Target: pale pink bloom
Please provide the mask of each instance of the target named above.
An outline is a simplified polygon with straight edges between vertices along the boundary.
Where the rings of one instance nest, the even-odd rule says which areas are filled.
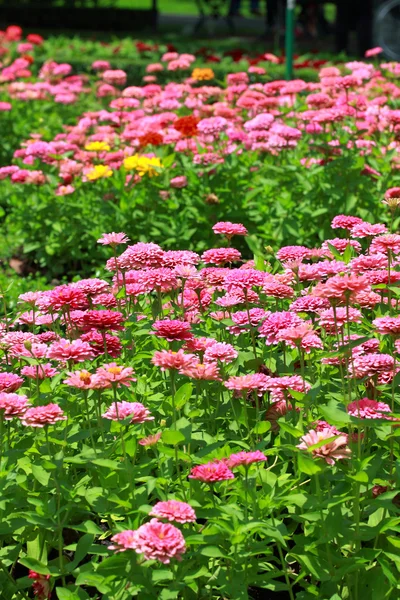
[[[364,355],[354,357],[349,365],[349,370],[350,374],[358,379],[366,377],[373,377],[380,374],[393,374],[395,365],[395,361],[393,357],[387,354],[379,353],[371,353]]]
[[[115,70],[107,70],[102,73],[102,77],[103,81],[107,84],[114,85],[118,85],[122,86],[126,84],[127,76],[126,72],[120,69]]]
[[[146,447],[155,445],[160,439],[162,434],[161,432],[157,432],[139,440],[138,443],[141,445]]]
[[[388,254],[389,251],[396,255],[400,253],[400,235],[396,234],[386,234],[374,238],[371,244],[370,249],[370,253],[373,254],[379,253]]]
[[[267,461],[267,457],[261,451],[258,450],[254,451],[250,451],[248,452],[242,451],[235,454],[231,454],[226,461],[226,463],[229,468],[233,468],[241,465],[248,466],[254,463]]]
[[[31,379],[40,380],[50,377],[54,377],[55,375],[59,374],[59,371],[53,367],[50,363],[45,363],[43,364],[34,365],[30,365],[24,366],[21,370],[21,374]]]
[[[30,405],[30,401],[28,400],[27,396],[23,395],[19,395],[14,393],[9,393],[2,391],[0,394],[0,414],[5,420],[9,420],[15,417],[22,417]]]
[[[54,424],[59,421],[66,420],[67,417],[58,404],[52,403],[47,405],[34,407],[30,408],[26,411],[21,419],[22,423],[27,426],[42,428],[47,425]]]
[[[362,315],[360,311],[353,308],[337,307],[336,309],[332,308],[320,311],[319,325],[328,331],[331,332],[342,329],[346,322],[353,322],[360,323],[362,320]]]
[[[348,404],[346,408],[348,413],[352,416],[364,419],[384,419],[391,420],[393,419],[384,413],[390,413],[391,409],[389,405],[385,403],[373,400],[366,398],[362,398],[362,399],[354,401]]]
[[[91,68],[96,71],[105,71],[112,68],[109,62],[105,60],[96,60],[91,64]]]
[[[200,380],[221,381],[220,376],[219,369],[217,363],[213,362],[203,363],[198,362],[197,364],[193,363],[185,366],[180,369],[180,373],[194,379]]]
[[[366,58],[370,58],[378,55],[382,53],[383,51],[383,49],[382,48],[378,46],[367,50],[365,52],[365,56]]]
[[[317,313],[323,309],[329,308],[330,304],[328,299],[307,295],[302,297],[297,298],[289,307],[291,312],[298,312],[296,313],[309,312]]]
[[[79,339],[71,341],[65,339],[61,339],[51,344],[47,351],[47,358],[48,358],[64,362],[70,361],[75,362],[83,362],[86,360],[90,360],[94,358],[94,353],[90,345],[90,344]]]
[[[293,376],[271,377],[267,377],[265,384],[265,390],[271,392],[271,401],[276,402],[280,400],[286,400],[291,397],[290,390],[306,393],[311,389],[311,385],[298,375],[291,375]]]
[[[336,215],[332,221],[331,226],[333,229],[338,228],[344,229],[351,230],[356,224],[363,223],[362,219],[358,217],[343,215]]]
[[[96,376],[92,374],[85,370],[78,370],[73,372],[68,373],[68,378],[63,381],[64,384],[80,389],[93,389],[98,387],[97,384],[98,382]]]
[[[293,289],[289,286],[278,281],[267,281],[263,286],[263,291],[266,295],[277,298],[291,298],[295,295]]]
[[[174,188],[180,189],[185,187],[188,185],[188,181],[186,176],[178,176],[176,177],[171,179],[170,181],[170,185],[173,189]]]
[[[250,374],[238,376],[231,376],[228,380],[224,382],[224,386],[229,389],[234,391],[241,392],[255,391],[258,396],[262,396],[268,389],[267,385],[270,378],[262,373],[256,373],[254,374]]]
[[[129,240],[125,233],[117,233],[111,232],[113,233],[106,233],[102,234],[102,237],[97,240],[97,243],[104,245],[111,245],[113,248],[120,244],[126,244]]]
[[[225,462],[221,461],[214,461],[216,462],[211,462],[201,465],[192,468],[188,479],[195,479],[203,482],[212,484],[213,483],[226,480],[234,479],[234,475],[228,467]]]
[[[153,324],[153,328],[157,337],[161,337],[165,339],[170,342],[177,340],[181,341],[191,339],[193,335],[190,330],[190,323],[178,320],[158,320]]]
[[[334,465],[336,460],[349,458],[351,454],[351,450],[345,446],[347,445],[347,436],[341,434],[333,440],[315,449],[311,450],[313,457],[317,458],[321,458],[326,461],[330,466]],[[297,447],[302,450],[306,450],[324,440],[328,440],[334,437],[330,429],[324,429],[320,431],[311,430],[301,438],[301,443]]]
[[[366,222],[362,222],[355,225],[353,227],[350,231],[350,235],[353,237],[360,238],[370,237],[387,233],[387,227],[383,224],[379,223],[375,224],[371,224]]]
[[[241,258],[241,253],[234,248],[217,248],[215,249],[211,249],[206,251],[202,254],[201,258],[203,262],[208,263],[219,265],[222,265],[226,263],[235,262],[239,261]]]
[[[170,350],[166,350],[156,351],[153,356],[151,362],[155,365],[161,368],[162,371],[169,370],[178,370],[183,369],[195,363],[198,363],[198,357],[193,354],[187,354],[181,349],[176,352]]]
[[[291,260],[301,260],[305,258],[310,258],[311,254],[311,249],[303,246],[286,246],[281,248],[276,254],[276,256],[280,261],[285,262]]]
[[[217,342],[206,349],[204,355],[204,362],[206,363],[220,361],[220,362],[228,364],[235,360],[238,356],[238,353],[232,345],[228,343],[222,342]]]
[[[23,383],[23,379],[16,374],[12,373],[4,372],[0,372],[0,392],[14,392],[21,387]]]
[[[115,421],[126,420],[124,419],[130,418],[130,423],[143,423],[147,421],[154,420],[149,410],[143,404],[136,402],[129,402],[124,401],[120,402],[114,402],[101,417]]]
[[[98,368],[96,372],[96,381],[103,385],[105,387],[110,387],[115,384],[118,388],[122,385],[129,387],[132,382],[137,380],[133,376],[133,368],[120,366],[113,362],[108,364],[104,364],[103,366]]]
[[[245,225],[228,222],[219,222],[212,227],[214,233],[219,234],[225,235],[229,239],[235,235],[240,235],[244,236],[248,235],[248,230],[243,226]]]
[[[372,321],[372,323],[379,333],[383,335],[388,334],[396,336],[400,336],[400,317],[393,317],[387,316],[385,317],[379,317]]]
[[[74,193],[75,189],[72,185],[68,184],[69,185],[59,185],[56,190],[55,193],[56,196],[62,196],[69,195],[73,193]]]
[[[138,553],[144,555],[145,560],[157,560],[162,563],[169,564],[173,558],[180,560],[186,549],[185,539],[179,529],[168,523],[163,523],[155,519],[151,519],[151,521],[143,525],[136,530],[127,530],[113,536],[110,540],[114,543],[108,548],[119,552],[132,549]]]
[[[383,269],[387,266],[388,262],[386,254],[379,253],[378,254],[366,255],[361,255],[351,260],[350,265],[351,269],[354,273],[359,274],[363,273],[369,270]]]
[[[265,337],[267,345],[275,344],[279,342],[279,333],[282,329],[286,329],[290,327],[294,327],[305,324],[304,322],[296,313],[285,311],[280,312],[273,312],[268,315],[259,328],[259,333],[260,337]]]
[[[168,521],[175,521],[182,524],[196,521],[196,514],[192,507],[187,503],[175,500],[169,500],[167,501],[163,501],[156,503],[149,514],[149,515],[160,519],[165,519]]]
[[[361,292],[370,291],[370,285],[366,277],[352,274],[348,275],[344,274],[331,277],[324,283],[318,283],[312,291],[312,294],[322,298],[343,300],[347,302],[355,297],[355,295]]]

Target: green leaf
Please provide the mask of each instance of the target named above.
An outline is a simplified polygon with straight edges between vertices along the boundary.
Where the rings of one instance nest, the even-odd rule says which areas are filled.
[[[313,475],[321,472],[322,470],[319,464],[313,459],[302,452],[299,452],[298,457],[297,455],[298,461],[298,467],[299,471],[308,475]]]
[[[175,403],[176,407],[178,410],[182,408],[191,397],[193,392],[193,385],[190,383],[185,383],[176,391],[175,398]]]
[[[279,425],[281,429],[296,438],[301,438],[304,432],[299,430],[287,422],[283,420],[278,420]]]
[[[173,430],[167,430],[163,432],[162,436],[162,440],[165,444],[174,446],[177,445],[182,442],[186,440],[183,434],[179,431]]]
[[[32,467],[32,473],[35,478],[41,485],[46,486],[47,486],[50,478],[50,473],[45,470],[42,466],[32,464],[31,469]]]
[[[24,557],[19,559],[19,563],[26,567],[27,568],[36,572],[40,574],[46,575],[50,575],[50,571],[48,567],[44,564],[38,560],[33,558],[28,557]]]
[[[88,533],[94,535],[104,535],[104,531],[93,522],[88,520],[79,525],[71,526],[71,528],[77,531]]]
[[[66,588],[62,588],[58,587],[56,589],[57,596],[59,600],[80,600],[78,594]]]
[[[222,553],[222,551],[216,546],[206,546],[200,550],[200,554],[207,557],[216,558],[222,558],[226,557],[226,555]]]
[[[349,414],[345,410],[343,405],[332,399],[327,405],[320,405],[319,408],[320,411],[325,418],[328,423],[334,422],[332,423],[345,424],[351,422],[351,418]]]
[[[261,421],[257,423],[253,429],[253,432],[256,434],[263,434],[270,430],[271,426],[271,423],[268,421]]]

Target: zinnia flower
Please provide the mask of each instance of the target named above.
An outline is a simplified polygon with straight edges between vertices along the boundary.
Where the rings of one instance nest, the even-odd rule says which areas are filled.
[[[333,436],[331,429],[324,429],[320,431],[311,430],[301,438],[301,443],[297,447],[302,450],[306,450],[324,440],[331,440],[315,449],[311,450],[313,457],[324,459],[329,465],[334,465],[336,460],[348,458],[351,454],[351,450],[346,447],[347,443],[347,436],[340,434],[337,438],[332,440]]]
[[[52,403],[44,406],[39,406],[30,408],[26,411],[21,419],[22,423],[27,426],[42,428],[47,425],[54,424],[59,421],[66,420],[67,417],[58,404]]]
[[[262,462],[267,460],[267,457],[261,451],[257,450],[248,452],[242,451],[238,453],[230,455],[226,462],[227,466],[231,468],[241,465],[247,466],[256,462]]]
[[[131,423],[143,423],[155,419],[150,415],[150,411],[142,404],[137,402],[129,402],[123,401],[121,402],[114,402],[101,417],[115,421],[120,421],[129,418]]]
[[[143,554],[146,560],[157,560],[168,565],[173,558],[180,560],[186,549],[185,541],[181,531],[174,526],[168,523],[163,523],[154,518],[150,522],[146,523],[134,531],[128,530],[115,535],[110,540],[114,543],[108,547],[119,552],[131,549],[135,550],[138,554]]]
[[[110,233],[103,233],[101,237],[96,242],[103,245],[110,245],[114,247],[120,244],[126,244],[130,239],[123,233],[117,233],[114,232]]]
[[[167,341],[171,342],[175,340],[179,340],[179,341],[191,339],[193,336],[190,330],[190,323],[178,320],[169,320],[158,320],[153,324],[153,328],[157,337],[161,337],[166,339]]]
[[[115,384],[119,387],[122,385],[129,387],[131,383],[136,380],[133,376],[133,368],[120,366],[113,362],[108,364],[104,364],[103,366],[98,368],[96,372],[96,380],[101,383],[105,387],[110,387]]]
[[[189,476],[190,479],[195,479],[207,483],[213,483],[226,480],[233,479],[234,475],[228,467],[225,462],[220,461],[216,461],[197,466],[192,469]]]
[[[196,514],[192,507],[187,503],[175,500],[169,500],[167,501],[163,501],[156,503],[149,514],[151,516],[161,519],[165,519],[169,521],[175,521],[182,524],[196,521]]]
[[[9,420],[15,417],[22,417],[28,408],[30,403],[27,396],[13,393],[0,392],[0,415],[2,415],[5,420]]]

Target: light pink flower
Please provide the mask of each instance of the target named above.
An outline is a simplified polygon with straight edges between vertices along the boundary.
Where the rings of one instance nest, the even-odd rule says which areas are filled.
[[[326,461],[329,465],[334,465],[336,460],[349,458],[351,454],[351,450],[346,447],[347,443],[347,436],[341,434],[339,437],[311,451],[314,458],[321,458]],[[306,450],[324,440],[328,440],[334,437],[330,429],[324,429],[320,431],[311,430],[301,438],[301,443],[297,447],[302,450]]]
[[[195,363],[198,364],[198,357],[193,354],[187,354],[181,349],[176,352],[169,350],[156,351],[152,358],[152,363],[157,366],[161,368],[162,371],[174,369],[175,370],[183,369]]]
[[[238,376],[231,376],[228,380],[224,382],[224,386],[228,389],[233,390],[239,392],[247,392],[251,390],[255,390],[258,396],[262,396],[267,390],[267,386],[269,379],[269,377],[261,373],[257,373],[253,374],[250,374]]]
[[[136,530],[128,530],[115,535],[110,540],[114,543],[108,547],[119,552],[131,549],[135,550],[138,554],[143,554],[146,560],[157,560],[165,564],[169,564],[173,558],[180,560],[186,549],[185,539],[179,529],[168,523],[163,523],[155,519],[151,519],[151,521],[143,525]]]
[[[146,421],[154,420],[150,412],[143,404],[136,402],[129,402],[124,401],[120,402],[114,402],[101,417],[115,421],[125,420],[129,417],[131,423],[143,423]]]
[[[231,468],[241,465],[247,466],[254,463],[266,461],[267,457],[261,451],[257,450],[255,451],[250,451],[248,452],[242,451],[238,453],[230,455],[226,462],[227,466]]]
[[[146,446],[144,447],[156,445],[155,444],[160,440],[162,434],[161,432],[157,432],[139,440],[138,443],[142,446]]]
[[[30,404],[30,402],[26,395],[20,395],[13,393],[0,392],[0,415],[2,415],[5,420],[9,420],[15,417],[20,417],[20,418],[24,415]]]
[[[60,372],[49,363],[45,363],[43,364],[33,365],[29,365],[22,367],[21,374],[31,379],[41,380],[49,377],[53,377]]]
[[[385,403],[373,400],[366,398],[362,398],[362,399],[354,401],[348,404],[346,408],[348,413],[352,416],[364,419],[383,419],[392,420],[392,418],[384,414],[386,413],[390,413],[391,409],[389,405]]]
[[[120,366],[114,362],[106,364],[96,370],[96,382],[98,382],[104,387],[110,387],[116,384],[118,388],[122,385],[129,387],[131,383],[136,380],[133,376],[133,368],[129,367]]]
[[[206,348],[204,355],[204,362],[214,362],[219,361],[228,364],[233,361],[238,357],[238,353],[232,345],[228,343],[222,342],[217,342]]]
[[[216,362],[202,363],[198,362],[197,364],[194,363],[183,367],[180,369],[180,373],[194,379],[201,380],[220,381],[220,375],[218,366]]]
[[[220,234],[224,235],[229,239],[235,235],[240,235],[244,236],[248,235],[248,232],[244,225],[237,223],[239,224],[228,222],[217,222],[212,228],[215,234]]]
[[[42,428],[47,425],[54,424],[59,421],[66,420],[67,417],[58,404],[52,403],[51,404],[29,408],[24,414],[21,420],[24,425],[27,426]]]
[[[94,358],[94,353],[90,345],[90,344],[79,339],[71,341],[64,339],[59,339],[61,340],[52,343],[47,352],[47,358],[53,359],[62,362],[72,361],[73,362],[83,362]]]
[[[167,501],[163,501],[156,503],[149,514],[151,516],[161,519],[165,519],[169,521],[175,521],[182,524],[196,521],[196,514],[192,507],[187,503],[175,500],[169,500]]]
[[[125,233],[117,233],[111,232],[113,233],[106,233],[102,234],[102,237],[97,240],[97,243],[104,245],[110,245],[113,247],[115,247],[120,244],[126,244],[129,240]]]
[[[0,392],[14,392],[21,387],[23,383],[23,379],[16,374],[12,373],[4,372],[0,372]]]

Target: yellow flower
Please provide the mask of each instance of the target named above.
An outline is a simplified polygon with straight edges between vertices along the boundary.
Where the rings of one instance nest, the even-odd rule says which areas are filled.
[[[98,152],[103,151],[110,151],[110,147],[107,143],[99,141],[95,141],[89,143],[85,145],[85,150]]]
[[[214,79],[215,76],[213,70],[210,68],[195,68],[193,71],[191,76],[192,78],[200,81],[205,80],[210,80]]]
[[[156,157],[151,157],[141,156],[137,154],[130,157],[124,158],[124,166],[127,171],[132,170],[136,170],[140,177],[147,173],[150,177],[159,175],[159,172],[163,167],[160,159]]]
[[[111,169],[106,165],[97,165],[93,167],[93,169],[86,174],[86,178],[91,181],[93,181],[102,178],[106,178],[111,177],[113,173]]]

